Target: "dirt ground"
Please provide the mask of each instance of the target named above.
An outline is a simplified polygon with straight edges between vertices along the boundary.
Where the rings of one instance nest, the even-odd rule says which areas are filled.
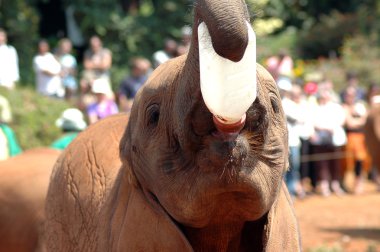
[[[339,196],[332,195],[328,197],[324,197],[317,195],[311,195],[302,200],[298,199],[295,200],[295,208],[299,223],[304,251],[316,251],[320,252],[324,251],[345,252],[380,252],[380,192],[376,191],[376,186],[372,183],[366,182],[364,193],[360,195],[347,194],[343,196]]]

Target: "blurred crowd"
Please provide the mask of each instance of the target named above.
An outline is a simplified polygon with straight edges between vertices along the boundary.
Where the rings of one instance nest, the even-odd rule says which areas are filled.
[[[380,100],[380,87],[375,84],[369,86],[368,91],[362,88],[355,73],[347,72],[345,88],[336,94],[333,81],[326,79],[306,82],[293,77],[293,59],[284,52],[267,59],[265,65],[276,81],[282,98],[283,108],[287,118],[289,137],[290,156],[289,160],[290,168],[285,177],[290,193],[295,196],[302,198],[311,193],[319,193],[325,197],[333,193],[340,195],[350,192],[360,194],[363,190],[363,181],[369,176],[376,183],[380,184],[380,177],[376,174],[366,149],[363,129],[369,109]],[[55,123],[62,131],[62,137],[52,143],[51,148],[64,149],[87,125],[119,112],[129,112],[136,94],[146,81],[153,69],[172,58],[185,54],[190,47],[191,27],[183,27],[181,43],[171,39],[164,41],[163,48],[152,55],[152,61],[142,57],[132,59],[125,78],[117,85],[112,85],[110,70],[112,66],[112,52],[104,46],[99,36],[92,36],[89,40],[89,48],[84,52],[83,70],[79,71],[77,59],[73,55],[72,42],[64,37],[51,51],[48,41],[44,40],[39,41],[33,63],[36,78],[35,83],[36,91],[42,95],[58,99],[66,99],[73,107],[64,111]],[[0,86],[13,90],[19,77],[17,50],[7,43],[7,32],[0,28]],[[0,161],[21,152],[14,134],[8,123],[12,120],[8,101],[0,95]],[[350,186],[345,184],[347,173],[353,171],[355,175],[354,185]]]
[[[366,122],[368,112],[374,104],[380,102],[380,86],[372,83],[367,90],[362,89],[355,71],[347,71],[345,86],[338,94],[335,90],[334,84],[330,79],[322,78],[317,81],[306,81],[294,78],[293,73],[293,59],[283,51],[277,55],[267,59],[266,66],[276,81],[281,95],[283,108],[287,119],[289,148],[290,153],[289,164],[290,168],[286,175],[285,179],[290,192],[294,196],[303,198],[310,193],[318,193],[326,197],[333,193],[339,196],[349,193],[361,194],[363,190],[363,181],[369,178],[380,187],[380,179],[371,163],[371,159],[367,151],[363,127]],[[350,185],[346,184],[346,178],[350,172],[354,174],[354,182]]]
[[[115,84],[111,78],[112,52],[104,46],[100,37],[95,35],[89,39],[89,47],[84,53],[81,72],[73,51],[72,42],[66,38],[61,39],[53,49],[47,40],[43,39],[38,42],[36,53],[32,63],[35,74],[35,89],[39,94],[56,99],[65,99],[73,107],[66,110],[56,122],[56,126],[62,129],[63,136],[52,144],[52,148],[64,149],[75,137],[81,131],[86,128],[87,124],[92,124],[103,118],[122,112],[129,113],[135,95],[147,80],[152,70],[172,58],[185,54],[189,50],[192,30],[186,25],[182,30],[182,37],[180,42],[170,39],[163,40],[163,48],[152,55],[152,62],[144,57],[138,57],[131,59],[125,78],[119,83]],[[17,50],[12,45],[8,44],[6,31],[0,28],[0,86],[13,91],[20,78],[19,74]],[[8,101],[0,95],[0,110],[1,114],[0,121],[0,161],[21,152],[15,136],[9,125],[11,121],[11,109]]]

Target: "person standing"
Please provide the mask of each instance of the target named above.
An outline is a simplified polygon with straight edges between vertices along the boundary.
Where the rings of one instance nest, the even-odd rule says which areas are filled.
[[[64,95],[64,91],[61,80],[60,76],[61,70],[61,66],[58,61],[50,51],[49,43],[45,40],[41,40],[38,44],[38,55],[35,56],[33,60],[33,64],[36,75],[37,92],[43,95],[62,98]]]
[[[312,116],[312,121],[314,128],[314,132],[310,139],[312,146],[313,154],[317,154],[319,156],[319,160],[315,162],[315,167],[317,172],[318,182],[318,186],[323,196],[328,196],[331,194],[330,185],[333,192],[337,195],[343,195],[344,192],[340,185],[341,177],[341,161],[339,155],[346,142],[346,135],[343,128],[345,120],[345,111],[341,105],[332,101],[331,92],[327,89],[320,89],[318,92],[318,105],[314,107],[313,111],[309,111]]]
[[[154,68],[156,68],[160,65],[172,58],[176,56],[177,52],[177,42],[171,39],[166,39],[164,45],[164,49],[158,51],[153,54],[153,62]]]
[[[285,180],[290,194],[302,198],[305,196],[305,193],[300,180],[301,149],[300,132],[299,127],[303,122],[302,114],[298,105],[296,101],[295,97],[300,89],[297,85],[292,85],[285,81],[286,82],[281,81],[279,84],[279,88],[280,94],[282,98],[282,104],[287,121],[289,150],[290,151],[289,162],[289,169],[285,176]]]
[[[356,73],[352,71],[346,73],[346,87],[341,91],[340,96],[341,101],[343,101],[345,96],[346,91],[348,88],[352,88],[356,89],[356,95],[355,100],[360,100],[365,101],[366,99],[366,93],[364,89],[360,87],[358,77]]]
[[[355,176],[355,181],[354,194],[361,194],[363,190],[363,176],[362,172],[363,168],[363,164],[367,157],[367,153],[365,144],[364,129],[364,125],[367,119],[367,110],[364,104],[356,99],[357,93],[356,95],[357,90],[353,87],[348,87],[345,92],[344,101],[343,107],[344,107],[346,114],[346,119],[344,124],[347,136],[347,144],[346,148],[347,156],[347,164],[354,168]]]
[[[132,106],[133,100],[137,92],[144,84],[148,78],[148,74],[151,64],[147,59],[143,58],[136,58],[132,60],[131,71],[131,75],[126,77],[121,83],[119,90],[119,99],[120,107],[123,112],[129,112]]]
[[[82,78],[80,82],[81,88],[81,93],[84,94],[89,92],[94,81],[98,79],[103,79],[102,83],[111,87],[110,78],[110,69],[112,65],[112,54],[110,50],[106,48],[104,48],[101,39],[97,36],[92,36],[90,39],[90,48],[85,52],[84,59],[84,69]]]
[[[72,44],[70,40],[68,39],[61,39],[59,42],[59,46],[57,55],[56,56],[59,61],[61,65],[61,72],[60,74],[62,79],[62,83],[65,89],[65,97],[66,99],[70,99],[76,92],[78,87],[77,86],[76,74],[77,62],[75,58],[71,53],[72,48]]]
[[[0,28],[0,86],[3,86],[9,89],[13,89],[15,86],[15,82],[19,81],[19,76],[18,57],[16,49],[12,46],[7,44],[7,34],[5,30]]]

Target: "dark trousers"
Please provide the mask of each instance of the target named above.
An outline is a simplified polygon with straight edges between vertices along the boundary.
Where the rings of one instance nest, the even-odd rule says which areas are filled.
[[[316,187],[317,179],[316,173],[314,165],[314,161],[310,161],[306,160],[301,162],[300,172],[301,178],[302,179],[306,178],[310,178],[311,184],[314,189]],[[305,140],[301,139],[301,155],[303,156],[307,156],[313,153],[313,147],[310,143],[309,140]]]
[[[318,154],[327,153],[332,155],[328,157],[325,158],[327,159],[321,159],[317,161],[315,161],[315,167],[318,181],[325,180],[332,180],[341,181],[341,158],[339,157],[333,157],[333,155],[341,151],[342,148],[329,145],[318,145],[313,146],[313,154]]]

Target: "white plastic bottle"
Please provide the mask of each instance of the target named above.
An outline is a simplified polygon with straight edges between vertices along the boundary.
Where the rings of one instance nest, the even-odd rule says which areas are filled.
[[[256,98],[257,89],[256,76],[256,37],[252,28],[247,21],[249,40],[245,53],[242,59],[238,62],[234,62],[220,56],[216,53],[212,45],[211,38],[206,24],[203,22],[198,26],[200,73],[200,82],[202,95],[206,105],[212,114],[223,124],[235,124],[245,118],[245,114]]]

